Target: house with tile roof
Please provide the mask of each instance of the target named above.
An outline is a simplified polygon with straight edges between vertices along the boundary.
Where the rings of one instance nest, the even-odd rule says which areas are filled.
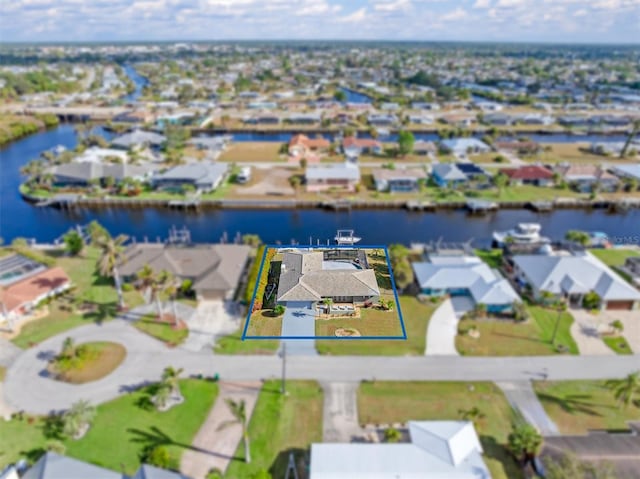
[[[310,479],[393,479],[397,478],[426,479],[491,479],[491,474],[482,457],[483,450],[472,422],[466,421],[410,421],[408,425],[410,441],[406,443],[333,443],[312,444],[311,451]]]
[[[475,304],[483,304],[487,306],[487,311],[491,313],[502,313],[511,312],[514,304],[522,301],[509,282],[496,270],[491,268],[477,256],[456,253],[450,254],[445,252],[429,254],[426,262],[416,262],[412,264],[416,281],[422,293],[431,296],[451,295],[471,298]]]
[[[135,276],[145,265],[149,265],[154,272],[158,273],[164,270],[183,280],[192,280],[192,288],[200,299],[233,299],[246,270],[249,261],[250,247],[245,245],[225,244],[193,245],[173,245],[161,243],[136,243],[129,246],[123,253],[123,260],[119,267],[120,273],[125,281],[135,281]]]
[[[302,134],[297,134],[292,137],[289,142],[288,152],[292,156],[303,158],[309,154],[327,151],[331,145],[329,141],[322,137],[310,138],[306,135]]]
[[[525,165],[518,168],[508,168],[502,169],[499,171],[507,176],[511,185],[524,185],[547,186],[552,186],[554,181],[554,175],[552,171],[542,166],[536,165]]]
[[[597,293],[600,298],[600,305],[602,309],[616,310],[637,310],[640,306],[640,292],[588,251],[578,251],[572,252],[562,251],[556,252],[552,251],[548,254],[516,255],[512,258],[514,274],[517,281],[522,285],[528,285],[531,289],[535,298],[541,298],[544,291],[566,299],[573,305],[580,306],[585,295],[591,292]]]
[[[335,303],[341,303],[362,304],[368,301],[376,302],[380,296],[380,292],[374,270],[365,267],[357,262],[332,260],[325,251],[287,251],[283,255],[276,298],[279,303],[296,302],[306,302],[317,303],[329,298]]]
[[[353,136],[349,137],[345,137],[342,142],[342,149],[346,156],[358,156],[362,154],[383,154],[383,144],[378,140],[371,138],[359,138]]]

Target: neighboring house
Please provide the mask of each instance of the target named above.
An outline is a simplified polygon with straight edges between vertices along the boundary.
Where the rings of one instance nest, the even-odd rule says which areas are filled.
[[[479,179],[488,179],[489,175],[484,169],[471,162],[460,162],[455,164],[458,169],[465,174],[468,180]]]
[[[308,166],[305,173],[306,187],[307,191],[312,192],[320,192],[335,189],[340,189],[348,191],[355,191],[356,187],[360,181],[360,170],[357,165],[349,162],[339,164],[313,165]]]
[[[185,185],[193,185],[197,190],[207,192],[214,190],[221,184],[228,172],[228,165],[225,163],[200,162],[176,166],[163,173],[157,175],[152,178],[153,187],[161,189],[175,189],[180,188]]]
[[[127,163],[129,159],[129,155],[125,152],[121,150],[108,148],[102,148],[94,146],[87,149],[73,159],[73,162],[81,163],[85,162],[90,163],[90,162],[97,163]]]
[[[417,155],[422,155],[437,154],[437,148],[434,142],[430,141],[419,140],[414,143],[413,149],[413,153]]]
[[[294,113],[288,116],[285,120],[287,123],[305,125],[310,125],[319,124],[322,119],[321,115],[317,113],[311,114]]]
[[[117,472],[69,457],[64,456],[53,452],[47,452],[23,475],[21,479],[190,479],[188,477],[173,471],[162,469],[147,465],[142,465],[138,470],[135,475],[131,477],[120,472]]]
[[[288,151],[290,155],[297,157],[304,157],[313,152],[327,151],[331,144],[328,140],[322,137],[310,138],[306,135],[302,134],[298,134],[293,136],[289,142]]]
[[[635,164],[631,165],[623,165],[614,167],[612,170],[613,173],[621,178],[628,179],[634,179],[640,182],[640,164]]]
[[[472,422],[466,421],[409,421],[410,442],[393,444],[385,443],[345,443],[341,444],[321,443],[312,444],[311,451],[310,479],[363,479],[367,478],[384,479],[404,478],[411,479],[491,479],[491,475],[482,457],[483,450]]]
[[[420,180],[426,180],[428,174],[421,168],[386,169],[383,168],[379,169],[374,169],[372,173],[377,191],[388,191],[393,193],[398,192],[413,192],[419,190]]]
[[[117,137],[112,141],[111,145],[116,148],[127,149],[139,149],[145,147],[149,147],[159,149],[166,140],[165,136],[157,133],[136,129],[135,130]]]
[[[562,166],[557,169],[558,173],[563,177],[566,182],[579,192],[587,193],[593,191],[594,185],[599,185],[601,191],[610,192],[615,191],[621,181],[614,175],[608,172],[601,165],[593,165],[571,164],[570,165]]]
[[[546,168],[536,165],[528,165],[517,168],[502,169],[499,171],[509,177],[510,183],[512,185],[524,185],[547,186],[552,186],[554,182],[554,176],[553,172]]]
[[[161,243],[137,243],[128,247],[123,254],[123,261],[119,267],[120,273],[126,281],[134,281],[136,275],[145,265],[149,265],[156,273],[166,270],[181,280],[191,280],[193,289],[197,294],[198,298],[209,299],[233,299],[243,276],[249,259],[250,247],[245,245],[221,244],[183,246],[169,245]]]
[[[225,136],[213,136],[215,137],[207,136],[202,137],[195,137],[188,140],[187,144],[195,147],[200,150],[206,150],[211,151],[215,153],[222,152],[226,147],[230,139],[229,137]]]
[[[396,115],[392,114],[370,114],[367,119],[369,124],[375,126],[390,126],[398,123],[398,119]]]
[[[347,137],[343,139],[342,146],[344,153],[348,156],[358,156],[362,154],[383,154],[383,145],[379,140],[368,138]]]
[[[440,142],[440,145],[443,150],[459,155],[463,155],[469,153],[478,153],[489,152],[491,149],[489,145],[475,138],[457,138],[455,139],[447,139]]]
[[[522,300],[507,280],[496,270],[492,269],[478,257],[467,255],[434,253],[428,255],[428,262],[412,263],[416,280],[422,293],[431,296],[439,296],[446,295],[471,297],[476,304],[485,304],[489,313],[503,313],[512,311],[513,304]]]
[[[115,116],[112,120],[116,122],[133,123],[149,123],[153,122],[155,117],[151,112],[144,110],[137,110],[135,111],[125,112]]]
[[[454,187],[462,184],[468,181],[468,176],[454,164],[439,163],[433,166],[432,171],[432,177],[438,186],[443,187],[451,186]]]
[[[126,178],[144,182],[154,171],[154,167],[150,165],[109,164],[90,162],[73,162],[52,167],[49,171],[53,177],[53,184],[57,186],[69,186],[86,187],[96,181],[103,182],[107,178],[113,178],[117,184]]]
[[[25,278],[25,277],[0,289],[0,323],[7,322],[10,324],[28,315],[43,301],[48,298],[54,297],[62,293],[71,287],[71,281],[63,269],[59,267],[54,267],[37,272]]]
[[[343,303],[362,304],[368,301],[374,302],[378,300],[380,293],[374,269],[362,269],[362,265],[357,265],[353,262],[328,260],[327,252],[317,251],[306,251],[302,252],[284,252],[276,297],[278,302],[309,302],[316,303],[328,298],[335,303]]]
[[[520,154],[534,154],[540,151],[541,147],[539,143],[532,141],[494,141],[494,146],[497,150],[510,152]]]
[[[630,257],[625,260],[624,264],[621,268],[621,270],[629,275],[636,286],[640,287],[640,257]]]
[[[513,117],[509,115],[502,113],[493,113],[489,114],[484,114],[482,118],[484,123],[492,125],[499,125],[503,126],[512,125],[515,121]]]
[[[522,285],[530,285],[535,298],[541,298],[542,292],[546,291],[569,300],[571,304],[580,306],[585,295],[593,290],[601,299],[601,308],[613,310],[636,310],[640,304],[640,292],[624,280],[616,273],[589,252],[583,251],[570,254],[555,254],[517,255],[512,258],[516,280]]]

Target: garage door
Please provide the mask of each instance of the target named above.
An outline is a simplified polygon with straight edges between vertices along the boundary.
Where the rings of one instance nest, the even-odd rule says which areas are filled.
[[[608,302],[607,303],[607,309],[610,310],[631,310],[633,305],[633,301],[610,301]]]

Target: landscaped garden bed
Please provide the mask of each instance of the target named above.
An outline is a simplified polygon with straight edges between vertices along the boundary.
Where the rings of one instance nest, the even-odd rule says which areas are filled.
[[[110,374],[124,361],[127,353],[125,348],[121,344],[110,342],[90,342],[77,345],[70,344],[62,349],[64,350],[50,362],[48,370],[56,379],[74,384],[81,384],[98,380]]]

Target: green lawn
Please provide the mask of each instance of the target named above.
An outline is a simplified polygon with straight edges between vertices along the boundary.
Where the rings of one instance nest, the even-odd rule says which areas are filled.
[[[309,460],[309,448],[311,443],[322,441],[323,394],[318,384],[312,381],[288,381],[287,386],[288,396],[280,395],[280,381],[267,381],[263,387],[253,412],[249,426],[252,462],[248,464],[243,462],[244,454],[242,443],[238,445],[235,456],[237,460],[231,461],[225,475],[228,479],[247,478],[261,469],[268,470],[275,479],[284,477],[290,451],[295,454],[296,462],[300,465],[299,469],[300,479],[308,479],[306,469],[302,463]]]
[[[112,279],[103,277],[96,271],[96,263],[100,254],[99,249],[92,247],[86,247],[81,257],[67,257],[58,252],[47,255],[56,259],[56,264],[64,269],[71,279],[75,287],[72,294],[78,303],[84,302],[88,307],[85,313],[76,311],[61,299],[54,300],[48,305],[50,314],[46,317],[27,323],[22,327],[19,335],[12,339],[13,343],[22,348],[39,343],[55,335],[82,325],[109,320],[114,318],[117,312],[117,295]],[[140,294],[136,291],[124,292],[126,306],[133,307],[142,304],[143,300]]]
[[[633,354],[632,350],[627,341],[623,336],[603,336],[602,338],[604,343],[617,354],[625,355],[629,355]]]
[[[254,340],[241,340],[242,336],[243,326],[233,334],[217,339],[214,349],[215,354],[243,355],[264,354],[270,355],[275,353],[278,349],[280,344],[279,340],[270,340],[266,339]]]
[[[618,267],[623,266],[627,258],[640,256],[640,251],[625,249],[591,249],[590,252],[604,263],[615,270],[622,278],[631,283],[632,281],[629,275],[617,270]]]
[[[247,334],[249,336],[266,337],[280,337],[282,334],[282,320],[284,315],[277,316],[270,310],[258,310],[251,314]]]
[[[480,337],[476,340],[465,334],[456,336],[456,348],[462,355],[479,356],[531,356],[556,354],[557,352],[551,342],[558,312],[537,306],[527,306],[532,318],[524,323],[517,323],[507,320],[462,320],[459,325],[459,330],[466,330],[473,325],[480,331]],[[570,333],[570,327],[574,319],[568,312],[562,313],[555,345],[561,344],[569,348],[569,354],[579,354],[578,348]]]
[[[640,407],[636,405],[631,405],[626,409],[618,404],[613,395],[604,385],[603,381],[560,381],[556,382],[534,382],[534,388],[546,411],[559,428],[562,434],[586,434],[589,430],[596,429],[625,430],[629,429],[625,421],[637,420],[640,415]]]
[[[492,249],[490,250],[475,250],[475,254],[481,259],[490,267],[496,269],[502,267],[503,258],[502,249]]]
[[[485,459],[494,479],[511,479],[523,477],[521,472],[504,446],[513,420],[511,409],[500,390],[493,383],[483,382],[472,383],[452,382],[362,382],[358,392],[358,410],[360,424],[379,424],[402,423],[412,420],[461,420],[461,410],[467,410],[475,405],[486,416],[476,422],[476,428],[485,452]]]
[[[437,305],[436,303],[422,303],[412,296],[400,296],[400,303],[407,336],[407,340],[316,340],[316,349],[320,354],[343,355],[384,355],[388,356],[401,355],[424,355],[426,343],[426,329],[431,316]],[[348,321],[347,327],[355,327],[360,330],[357,325],[357,320],[330,320],[325,323],[333,323],[339,321]],[[397,325],[398,317],[395,313],[379,312],[394,318]]]
[[[207,415],[215,400],[218,390],[217,384],[198,380],[182,380],[180,384],[186,401],[166,412],[148,411],[138,407],[138,401],[147,395],[146,388],[98,406],[96,417],[91,428],[85,437],[77,441],[63,439],[67,455],[118,471],[123,467],[126,474],[133,474],[140,464],[140,453],[147,445],[166,445],[177,465],[182,453],[190,444]],[[14,420],[8,422],[0,421],[0,449],[3,453],[0,457],[0,468],[17,460],[23,456],[35,461],[44,452],[43,448],[48,440],[57,437],[55,422],[36,417],[20,421]]]
[[[182,343],[188,336],[189,332],[186,327],[176,328],[170,323],[158,321],[155,314],[151,314],[143,317],[132,324],[139,330],[165,343],[169,346],[176,346]]]

